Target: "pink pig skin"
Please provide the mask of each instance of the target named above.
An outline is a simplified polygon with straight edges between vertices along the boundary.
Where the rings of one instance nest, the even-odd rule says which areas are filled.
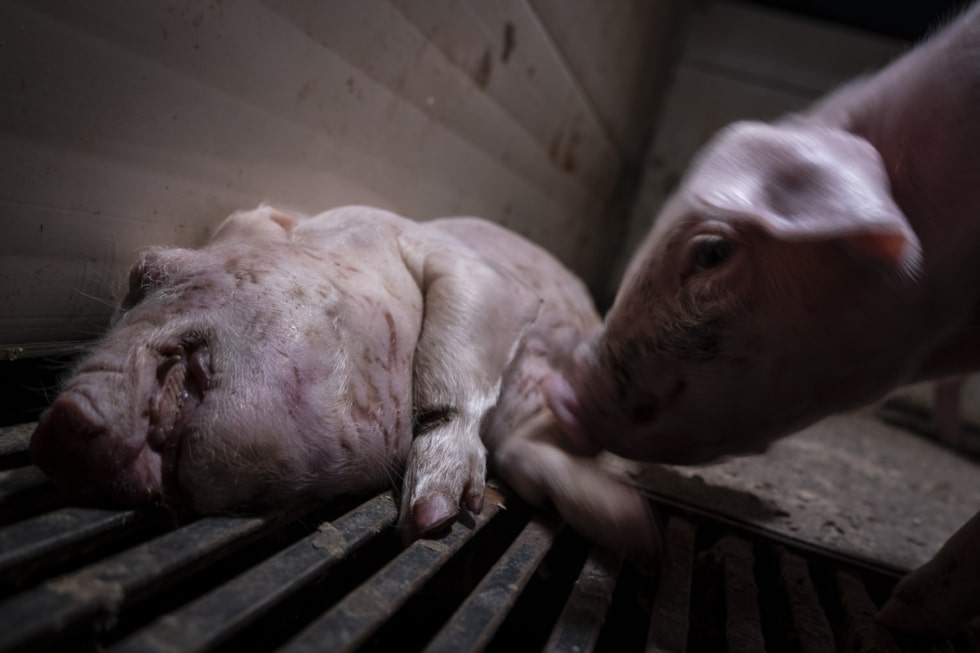
[[[584,285],[543,249],[498,226],[475,218],[452,218],[420,223],[369,207],[344,207],[306,218],[264,206],[230,216],[202,249],[158,248],[145,252],[131,273],[129,290],[108,333],[78,367],[31,436],[32,460],[66,491],[95,500],[133,506],[157,497],[174,509],[202,514],[280,505],[295,500],[402,486],[401,527],[408,538],[439,530],[454,520],[461,506],[477,512],[482,508],[488,447],[500,475],[532,502],[553,506],[584,533],[643,562],[657,559],[656,526],[643,497],[598,469],[589,450],[567,443],[545,405],[540,385],[579,343],[597,334],[602,324]]]
[[[739,122],[721,131],[697,156],[631,262],[599,338],[579,348],[570,369],[547,380],[547,401],[566,433],[632,459],[677,463],[704,463],[724,456],[764,451],[772,441],[836,412],[869,403],[901,383],[960,374],[980,367],[980,5],[976,5],[948,27],[877,74],[848,83],[806,112],[773,123]],[[896,625],[912,629],[949,628],[928,615],[963,613],[945,609],[944,598],[928,591],[916,595],[914,574],[896,597],[916,605],[929,601],[938,610],[920,611]],[[979,582],[967,594],[972,610],[980,609]],[[959,565],[980,577],[980,552],[974,551],[972,565]],[[956,540],[976,543],[976,535]]]

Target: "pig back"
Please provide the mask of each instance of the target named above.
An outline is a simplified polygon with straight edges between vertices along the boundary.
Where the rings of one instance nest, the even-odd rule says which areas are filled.
[[[573,330],[577,339],[597,333],[600,320],[586,285],[552,255],[541,247],[513,232],[486,220],[473,217],[454,217],[435,220],[429,224],[461,241],[506,275],[531,289],[542,302],[542,308],[535,326],[549,328],[562,327]]]

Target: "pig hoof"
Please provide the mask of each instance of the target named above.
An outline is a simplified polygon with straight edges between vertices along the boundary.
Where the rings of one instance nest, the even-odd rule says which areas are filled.
[[[412,507],[412,516],[417,533],[421,535],[429,534],[440,530],[453,522],[458,514],[458,505],[442,494],[434,494],[422,498],[416,501]]]

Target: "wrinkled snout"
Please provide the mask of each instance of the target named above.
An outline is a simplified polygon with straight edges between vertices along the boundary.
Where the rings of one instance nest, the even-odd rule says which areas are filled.
[[[83,387],[64,392],[41,417],[30,441],[30,454],[33,462],[60,488],[73,496],[125,506],[137,505],[149,501],[161,493],[161,460],[159,455],[147,446],[145,436],[115,432],[118,427],[107,420]]]
[[[603,383],[589,384],[582,379],[592,380],[596,377],[582,374],[582,368],[560,375],[555,373],[544,380],[543,391],[546,403],[570,443],[578,450],[583,452],[603,449],[630,457],[624,450],[618,434],[631,426],[620,413],[620,398],[612,397]]]

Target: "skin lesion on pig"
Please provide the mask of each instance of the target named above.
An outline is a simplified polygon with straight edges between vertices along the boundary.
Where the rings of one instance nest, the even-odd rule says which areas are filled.
[[[60,487],[82,498],[124,506],[159,500],[176,512],[211,513],[262,508],[309,497],[324,498],[394,486],[401,490],[400,530],[409,538],[435,534],[455,520],[460,510],[482,510],[488,451],[493,469],[531,503],[554,507],[586,535],[645,562],[658,559],[656,524],[641,494],[598,469],[592,450],[567,443],[545,403],[540,384],[583,342],[597,333],[601,322],[583,284],[546,252],[507,230],[478,218],[450,218],[418,223],[378,209],[347,206],[307,218],[262,206],[227,217],[201,249],[157,248],[145,251],[130,273],[128,289],[109,330],[67,380],[60,395],[40,419],[31,441],[31,458]]]

